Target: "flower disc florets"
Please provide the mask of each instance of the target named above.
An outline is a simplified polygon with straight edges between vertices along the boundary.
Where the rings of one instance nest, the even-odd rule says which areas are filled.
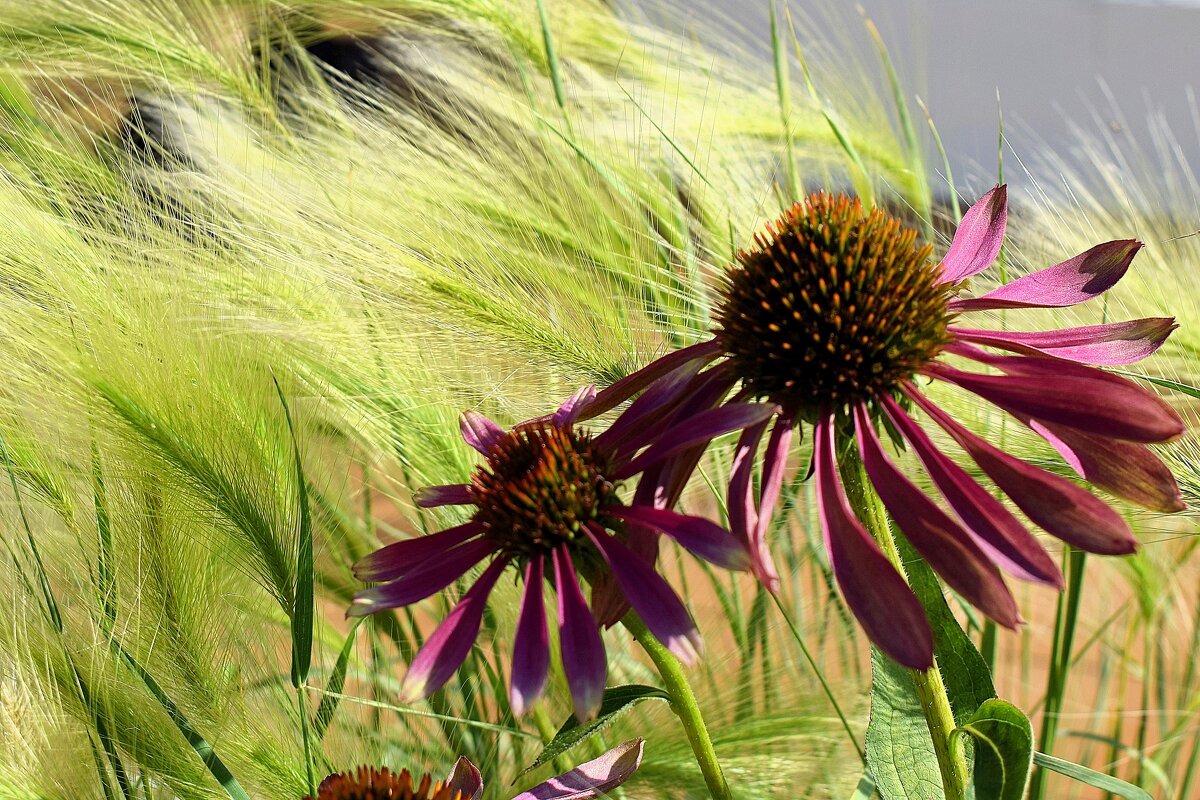
[[[939,281],[938,265],[931,261],[931,247],[916,245],[916,234],[880,209],[865,212],[859,200],[819,193],[798,204],[756,238],[756,247],[738,254],[739,265],[727,273],[724,301],[717,310],[718,336],[736,375],[755,396],[768,398],[793,413],[812,414],[822,406],[838,407],[890,392],[933,359],[952,338],[948,335],[950,287]]]
[[[605,477],[612,471],[612,457],[595,446],[588,435],[547,422],[539,422],[516,428],[499,440],[486,462],[476,470],[471,488],[472,500],[479,508],[473,519],[484,526],[484,534],[508,553],[520,557],[547,555],[560,544],[572,545],[586,538],[584,523],[601,519],[601,509],[615,499],[617,485]]]
[[[397,774],[385,769],[360,766],[353,771],[329,776],[320,785],[316,800],[459,800],[459,793],[453,791],[443,782],[434,782],[428,774],[414,787],[412,776],[406,769]]]

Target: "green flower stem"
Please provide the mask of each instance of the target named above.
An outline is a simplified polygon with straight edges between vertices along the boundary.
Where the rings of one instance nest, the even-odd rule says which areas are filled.
[[[695,696],[685,676],[683,665],[673,654],[652,635],[636,612],[630,611],[621,621],[647,653],[658,671],[671,698],[671,706],[683,725],[697,762],[713,800],[732,800],[731,793],[719,763]]]
[[[946,800],[964,800],[969,779],[965,753],[953,735],[956,726],[945,685],[935,659],[931,669],[909,671],[926,720],[942,779]],[[880,500],[870,487],[863,465],[856,449],[848,446],[840,455],[839,464],[848,499],[856,515],[875,538],[884,554],[907,581],[907,575]]]

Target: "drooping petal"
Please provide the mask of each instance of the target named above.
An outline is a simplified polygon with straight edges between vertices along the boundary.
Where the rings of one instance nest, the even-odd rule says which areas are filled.
[[[856,437],[868,476],[891,516],[912,545],[952,588],[998,623],[1013,628],[1021,621],[1015,601],[994,564],[968,534],[901,472],[886,455],[869,415],[861,405],[855,408]]]
[[[1158,350],[1177,326],[1174,318],[1147,318],[1138,320],[1039,332],[993,331],[951,327],[948,331],[960,339],[982,345],[1024,353],[1045,353],[1060,358],[1083,363],[1109,366],[1126,365],[1142,360]]]
[[[925,366],[927,374],[953,383],[1009,411],[1118,439],[1142,443],[1167,442],[1183,434],[1185,427],[1177,412],[1157,396],[1125,378],[1074,362],[1044,357],[1010,356],[991,356],[985,362],[998,366],[1009,374],[995,375],[971,373],[937,362]]]
[[[650,506],[614,506],[606,507],[605,512],[621,519],[642,524],[669,536],[694,555],[718,566],[732,570],[749,570],[751,556],[746,543],[715,523],[700,517],[686,515],[667,509],[661,509]]]
[[[768,420],[744,429],[735,448],[727,493],[727,510],[731,534],[749,546],[758,523],[758,510],[754,495],[753,469],[760,442],[768,426]]]
[[[514,800],[589,800],[606,795],[633,775],[641,763],[645,740],[639,738],[625,742],[596,759],[549,780],[517,796]]]
[[[764,453],[762,472],[758,518],[751,540],[752,570],[761,583],[770,591],[778,592],[780,581],[766,538],[770,524],[781,489],[794,428],[794,421],[790,415],[781,414],[776,421]]]
[[[473,521],[438,532],[395,542],[378,549],[352,566],[355,577],[366,582],[375,582],[395,580],[414,570],[428,559],[442,555],[484,531],[482,525]]]
[[[480,771],[467,757],[459,757],[446,779],[445,784],[452,797],[457,796],[462,800],[481,800],[483,789],[483,783]]]
[[[602,391],[580,411],[577,419],[591,419],[615,407],[647,387],[653,382],[695,359],[706,363],[716,358],[722,350],[719,343],[715,338],[670,353],[655,360],[645,367],[617,381]]]
[[[386,609],[403,607],[419,601],[445,588],[464,574],[495,549],[494,543],[481,539],[477,539],[458,546],[441,556],[427,559],[418,567],[389,583],[357,593],[347,614],[351,616],[364,616]]]
[[[1007,218],[1006,197],[1006,186],[1000,185],[989,191],[964,214],[956,229],[951,246],[942,262],[941,280],[945,283],[954,283],[982,271],[994,262],[1002,246]]]
[[[498,425],[484,415],[474,411],[466,411],[460,417],[460,430],[465,442],[485,456],[489,455],[498,441],[504,437],[505,433]]]
[[[909,384],[904,391],[967,452],[979,466],[1030,520],[1068,544],[1093,553],[1112,555],[1130,554],[1136,550],[1136,540],[1124,519],[1105,503],[1070,481],[1037,468],[998,449],[961,425],[919,393]]]
[[[568,551],[564,545],[554,550],[553,557],[558,604],[558,617],[562,664],[573,699],[575,715],[582,723],[595,717],[602,702],[607,673],[607,662],[605,650],[599,631],[582,593]]]
[[[834,434],[831,416],[825,415],[818,419],[814,432],[816,472],[816,488],[821,525],[832,569],[848,605],[874,644],[890,657],[902,665],[914,669],[928,669],[932,664],[933,652],[932,633],[923,608],[902,577],[853,514],[843,493],[834,453]]]
[[[653,437],[662,421],[688,399],[702,390],[710,374],[697,377],[705,362],[697,359],[684,364],[654,383],[630,404],[629,408],[620,414],[605,431],[597,435],[595,440],[598,446],[621,452],[633,452],[645,445],[648,439]]]
[[[881,404],[893,424],[913,447],[935,485],[980,546],[1003,569],[1017,577],[1062,588],[1062,574],[1058,567],[1028,530],[995,498],[976,482],[960,467],[939,451],[922,429],[889,396],[882,396]]]
[[[1098,296],[1112,286],[1123,276],[1142,244],[1133,240],[1119,240],[1100,244],[1062,263],[1030,274],[1002,286],[978,298],[956,298],[949,303],[950,311],[966,312],[992,309],[1072,306]]]
[[[685,664],[692,665],[698,660],[702,642],[693,619],[675,592],[655,570],[637,557],[619,541],[594,524],[588,524],[587,530],[591,539],[608,564],[621,587],[650,632]]]
[[[558,408],[553,416],[553,423],[558,427],[565,427],[574,423],[583,407],[595,399],[597,393],[595,385],[588,385],[579,389]]]
[[[463,505],[472,503],[469,485],[459,484],[455,485],[444,485],[423,487],[414,492],[413,497],[414,503],[420,508],[431,508],[449,505]]]
[[[760,423],[778,411],[778,407],[772,404],[758,403],[732,402],[717,408],[700,412],[682,421],[661,437],[643,453],[615,471],[613,480],[622,480],[638,473],[648,466],[724,434]]]
[[[1017,417],[1049,442],[1078,474],[1092,484],[1141,506],[1166,513],[1182,511],[1187,508],[1171,470],[1145,445],[1123,442],[1022,416]]]
[[[485,606],[498,578],[510,561],[506,556],[494,560],[432,634],[414,657],[400,687],[401,702],[411,702],[426,697],[443,686],[464,661],[478,635]]]
[[[545,614],[543,594],[544,559],[541,555],[530,559],[525,571],[525,584],[520,613],[514,638],[511,682],[510,687],[510,704],[515,715],[522,716],[542,694],[546,684],[550,659],[549,638]]]

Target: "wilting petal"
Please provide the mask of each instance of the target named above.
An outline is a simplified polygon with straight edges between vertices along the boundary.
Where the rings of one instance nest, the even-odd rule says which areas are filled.
[[[1177,325],[1174,318],[1149,318],[1137,320],[1040,332],[994,331],[950,327],[949,331],[960,339],[978,344],[1025,353],[1044,353],[1060,358],[1083,363],[1110,366],[1131,364],[1146,358],[1160,348]]]
[[[1123,442],[1025,417],[1017,417],[1046,439],[1075,471],[1090,483],[1125,499],[1151,509],[1164,512],[1178,512],[1186,508],[1176,481],[1170,470],[1150,449],[1143,445]]]
[[[744,570],[750,568],[750,554],[745,543],[720,526],[706,519],[648,506],[614,506],[606,507],[605,512],[621,519],[639,523],[669,536],[694,555],[721,567],[732,570]]]
[[[834,454],[834,434],[831,417],[823,415],[816,423],[814,434],[816,470],[816,488],[821,525],[832,569],[848,605],[874,644],[890,657],[902,665],[914,669],[927,669],[932,666],[933,649],[932,634],[922,606],[904,580],[853,514],[843,494]]]
[[[478,635],[485,606],[497,580],[509,561],[506,557],[495,559],[423,645],[411,662],[400,689],[401,702],[405,703],[426,697],[443,686],[464,661]]]
[[[581,765],[570,771],[547,781],[517,796],[514,800],[586,800],[608,794],[613,789],[625,782],[636,770],[641,763],[644,741],[639,738],[625,742],[596,759]]]
[[[757,524],[751,537],[752,570],[761,583],[772,592],[778,592],[780,580],[765,538],[769,527],[781,489],[793,433],[794,421],[790,415],[781,414],[776,421],[764,453]]]
[[[500,427],[484,415],[474,411],[466,411],[460,417],[460,430],[465,442],[485,456],[489,455],[498,441],[504,437],[505,433]]]
[[[982,271],[994,262],[1002,246],[1007,218],[1006,199],[1006,186],[1000,185],[989,191],[966,212],[957,226],[951,246],[942,262],[941,282],[954,283]]]
[[[569,553],[564,545],[553,551],[558,604],[558,616],[562,665],[573,697],[575,714],[582,723],[596,716],[603,698],[607,672],[607,662],[605,649],[596,624],[581,591]]]
[[[636,474],[652,464],[670,457],[699,444],[705,444],[718,436],[762,422],[778,411],[778,407],[772,404],[733,402],[714,409],[703,411],[685,419],[661,437],[643,453],[614,472],[612,479],[621,480]]]
[[[515,715],[523,715],[533,702],[542,695],[546,684],[549,664],[549,639],[545,614],[543,595],[544,560],[541,555],[531,558],[526,568],[525,584],[520,613],[514,638],[511,682],[510,687],[510,704]]]
[[[588,385],[579,389],[559,407],[553,416],[553,423],[559,427],[565,427],[574,423],[582,408],[595,399],[596,395],[596,386]]]
[[[590,537],[608,564],[624,592],[650,632],[684,663],[690,665],[697,661],[702,644],[699,633],[688,611],[674,591],[654,569],[639,559],[626,547],[598,526],[590,524],[586,527]]]
[[[960,467],[939,451],[922,429],[889,396],[882,396],[881,403],[889,418],[914,449],[934,483],[979,545],[1004,569],[1017,577],[1062,588],[1062,574],[1057,566],[1032,535],[999,501],[980,486]]]
[[[1102,501],[1070,481],[1037,468],[998,449],[958,423],[909,385],[904,391],[967,452],[979,466],[1030,520],[1068,544],[1093,553],[1108,555],[1130,554],[1136,550],[1136,541],[1129,527],[1121,516]]]
[[[483,785],[481,773],[471,761],[464,757],[459,757],[447,778],[445,784],[453,798],[456,794],[463,800],[481,800],[483,789]]]
[[[998,623],[1013,628],[1021,621],[1015,601],[995,566],[968,534],[901,472],[885,454],[871,419],[863,406],[855,408],[856,435],[865,468],[872,484],[892,517],[913,546],[952,588]]]
[[[357,593],[347,614],[351,616],[364,616],[386,609],[402,607],[419,601],[443,589],[462,576],[472,567],[495,550],[495,544],[479,538],[461,545],[438,557],[426,559],[421,565],[397,579],[383,585]]]
[[[375,551],[355,564],[353,570],[355,577],[365,582],[375,582],[395,580],[414,570],[428,559],[442,555],[482,532],[483,528],[479,523],[473,521],[435,533],[394,542]]]
[[[998,366],[1009,374],[993,375],[970,373],[939,363],[927,364],[926,374],[949,381],[1009,411],[1118,439],[1144,443],[1171,441],[1186,430],[1177,412],[1153,393],[1122,377],[1070,361],[1041,357],[1005,356],[988,358],[985,362]]]
[[[735,448],[727,493],[727,509],[731,534],[749,546],[758,523],[758,509],[754,497],[753,470],[759,444],[769,422],[765,420],[759,424],[744,429]]]
[[[579,412],[577,419],[590,419],[612,409],[642,390],[658,379],[693,360],[700,360],[703,364],[712,361],[722,352],[720,344],[716,338],[672,352],[655,360],[645,367],[617,381],[601,392]]]
[[[465,505],[473,502],[470,493],[470,486],[462,483],[457,485],[444,485],[424,487],[417,490],[413,495],[414,504],[422,508],[430,508],[451,505]]]
[[[950,310],[963,312],[993,309],[1039,307],[1062,307],[1074,305],[1098,296],[1116,283],[1125,273],[1142,244],[1133,240],[1119,240],[1100,244],[1065,262],[1030,274],[1002,286],[978,298],[958,298],[949,302]]]

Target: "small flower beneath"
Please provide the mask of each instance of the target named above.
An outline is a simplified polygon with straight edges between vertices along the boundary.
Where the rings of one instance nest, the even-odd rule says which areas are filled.
[[[1015,602],[998,571],[1061,588],[1061,572],[1022,522],[970,475],[940,451],[910,412],[916,408],[951,437],[1032,522],[1076,548],[1099,554],[1131,554],[1137,543],[1121,515],[1077,484],[1012,456],[970,431],[929,399],[916,383],[919,376],[960,387],[1001,408],[1046,439],[1084,479],[1119,496],[1159,511],[1178,511],[1184,506],[1171,473],[1146,445],[1176,439],[1185,428],[1172,407],[1131,381],[1093,367],[1132,364],[1157,350],[1176,326],[1173,318],[1155,318],[1041,332],[1009,332],[959,326],[958,316],[994,309],[1066,307],[1100,296],[1123,276],[1141,245],[1130,240],[1104,243],[1055,266],[1024,276],[979,297],[963,297],[964,280],[991,266],[1001,248],[1007,217],[1004,186],[988,193],[966,213],[943,260],[935,262],[930,245],[917,245],[917,235],[881,210],[866,211],[857,200],[816,193],[766,229],[727,274],[714,339],[667,356],[613,385],[580,411],[581,419],[602,413],[645,389],[644,397],[683,382],[696,410],[717,409],[736,385],[732,403],[761,397],[779,408],[763,454],[760,492],[753,491],[753,464],[770,422],[764,419],[743,427],[727,493],[731,529],[753,554],[752,570],[773,591],[779,581],[764,538],[781,485],[793,429],[805,422],[814,426],[813,465],[820,519],[832,567],[847,602],[874,643],[899,663],[922,670],[932,663],[932,636],[919,602],[855,515],[846,498],[839,464],[854,447],[870,483],[909,542],[951,587],[999,623],[1012,628],[1020,622]],[[912,448],[953,515],[919,490],[888,457],[876,429],[883,421]],[[692,467],[677,461],[661,466],[675,489]],[[988,369],[972,372],[946,360],[950,356]]]
[[[477,767],[465,758],[460,758],[445,781],[435,781],[426,773],[416,785],[407,769],[396,774],[384,769],[361,766],[352,771],[330,775],[320,785],[315,800],[480,800],[483,792],[482,777]],[[643,739],[634,739],[620,745],[596,759],[549,780],[517,796],[512,800],[589,800],[603,795],[625,782],[636,770],[641,762],[644,744]],[[303,800],[314,800],[310,795]]]
[[[428,536],[396,542],[373,553],[354,567],[358,578],[383,584],[357,593],[349,614],[365,615],[414,603],[442,590],[486,559],[488,566],[412,660],[401,691],[408,700],[425,697],[442,686],[462,664],[478,634],[485,604],[502,573],[512,565],[525,581],[515,638],[509,701],[515,713],[524,713],[545,690],[550,654],[542,585],[554,586],[563,668],[581,720],[596,714],[606,682],[607,661],[596,618],[580,587],[581,577],[593,586],[593,605],[604,603],[603,616],[619,615],[631,604],[655,636],[684,662],[694,662],[702,641],[683,602],[653,567],[655,536],[665,534],[699,557],[727,569],[748,569],[751,559],[745,544],[711,521],[670,511],[671,500],[637,488],[628,504],[621,499],[623,483],[688,449],[704,448],[713,437],[766,420],[776,409],[758,403],[732,403],[695,416],[674,429],[672,439],[655,438],[655,421],[664,422],[681,409],[673,401],[674,385],[646,394],[604,432],[594,435],[575,426],[577,411],[596,396],[593,386],[579,391],[551,416],[527,421],[506,432],[481,414],[469,411],[462,416],[462,436],[485,457],[469,484],[430,487],[415,494],[419,506],[465,505],[474,508],[469,522]]]

